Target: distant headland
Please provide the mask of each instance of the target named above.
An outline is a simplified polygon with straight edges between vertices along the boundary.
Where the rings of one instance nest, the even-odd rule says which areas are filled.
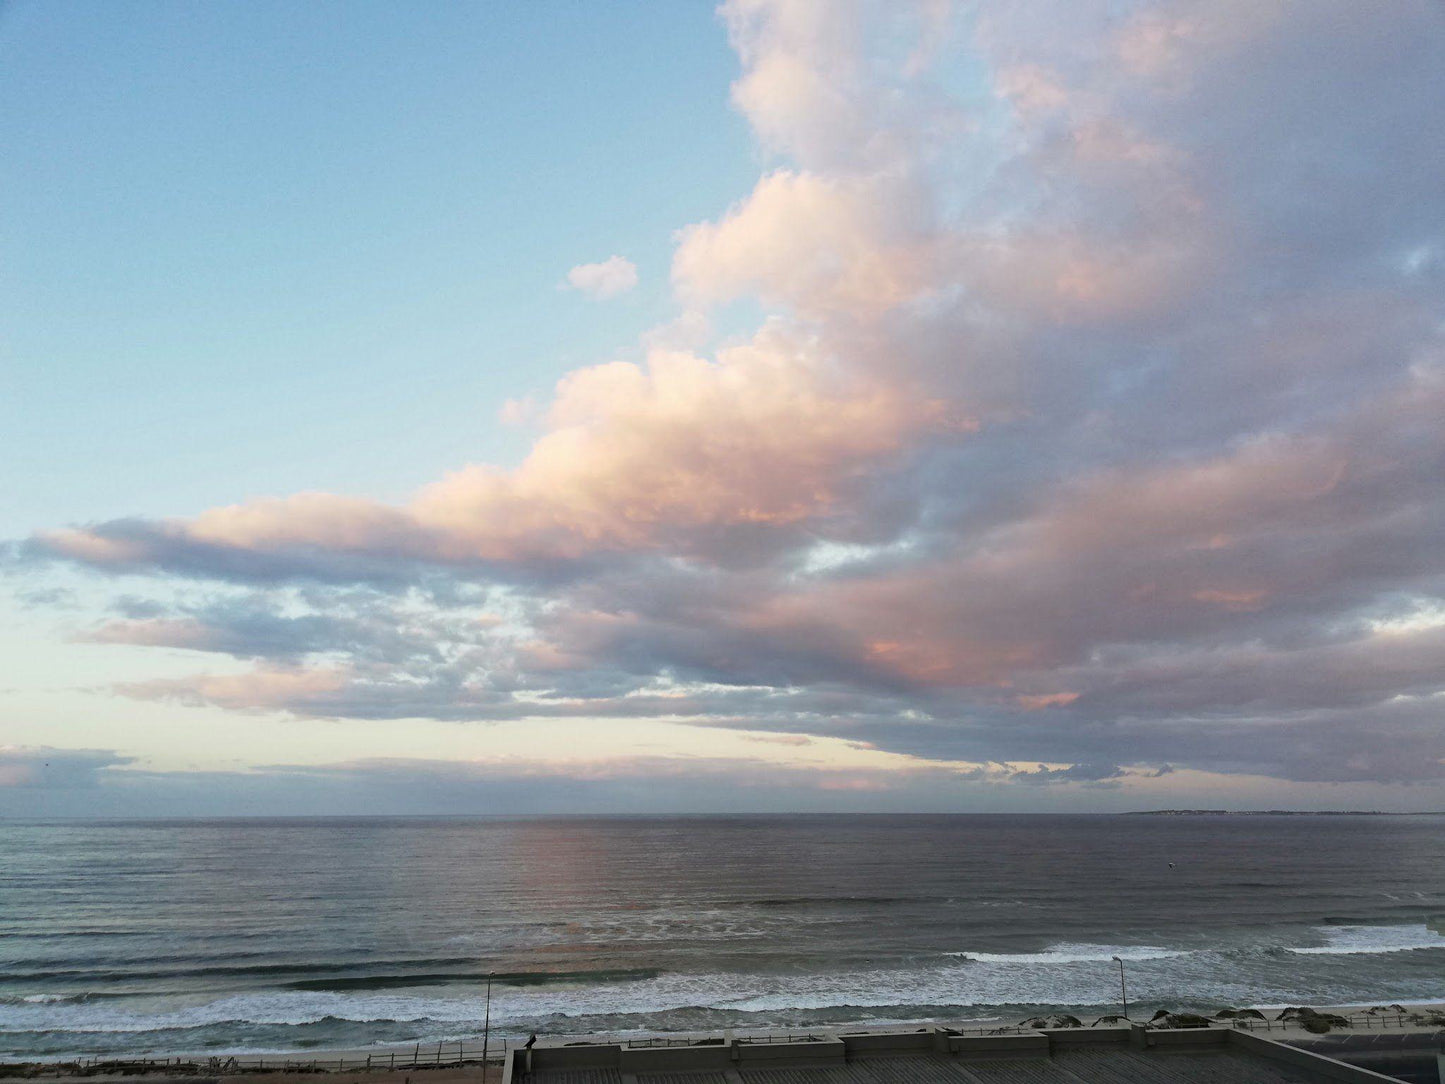
[[[1195,809],[1163,809],[1125,812],[1126,816],[1335,816],[1436,816],[1445,815],[1445,811],[1394,812],[1373,810],[1283,810],[1277,809],[1259,810]]]

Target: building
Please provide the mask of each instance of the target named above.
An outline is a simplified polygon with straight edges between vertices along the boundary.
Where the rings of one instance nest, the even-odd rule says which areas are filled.
[[[626,1043],[584,1043],[509,1051],[501,1084],[1126,1084],[1399,1084],[1393,1078],[1231,1027],[1153,1029],[1136,1025],[967,1035],[939,1027],[909,1032],[792,1036],[780,1039],[637,1040]]]

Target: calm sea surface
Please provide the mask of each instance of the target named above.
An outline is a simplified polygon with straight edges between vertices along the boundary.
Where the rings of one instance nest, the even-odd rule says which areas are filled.
[[[1343,817],[763,816],[728,818],[251,820],[101,823],[0,823],[0,1056],[157,1051],[280,1050],[463,1038],[478,1034],[484,975],[496,971],[492,1020],[505,1035],[1017,1017],[1055,1006],[1087,1016],[1116,1011],[1118,954],[1139,1007],[1445,1000],[1445,817]]]

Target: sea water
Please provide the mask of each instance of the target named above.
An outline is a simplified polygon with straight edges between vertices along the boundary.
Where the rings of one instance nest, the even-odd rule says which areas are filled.
[[[1119,1010],[1119,958],[1136,1008],[1445,1001],[1445,816],[1011,816],[1007,815],[463,819],[388,818],[0,824],[0,1057],[191,1051],[275,1051],[453,1040],[480,1034],[486,974],[493,973],[493,1035],[824,1026],[1015,1018],[1060,1009],[1088,1018]]]

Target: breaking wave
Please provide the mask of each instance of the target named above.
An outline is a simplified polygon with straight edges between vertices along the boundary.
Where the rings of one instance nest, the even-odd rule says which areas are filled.
[[[1391,953],[1433,949],[1445,949],[1445,936],[1424,924],[1412,925],[1348,925],[1316,928],[1328,943],[1322,946],[1290,947],[1287,951],[1304,955],[1353,955]]]
[[[982,963],[1039,965],[1096,962],[1112,962],[1116,957],[1127,961],[1164,959],[1188,955],[1191,950],[1144,946],[1119,946],[1063,943],[1035,953],[993,953],[970,951],[953,952],[947,955]]]

